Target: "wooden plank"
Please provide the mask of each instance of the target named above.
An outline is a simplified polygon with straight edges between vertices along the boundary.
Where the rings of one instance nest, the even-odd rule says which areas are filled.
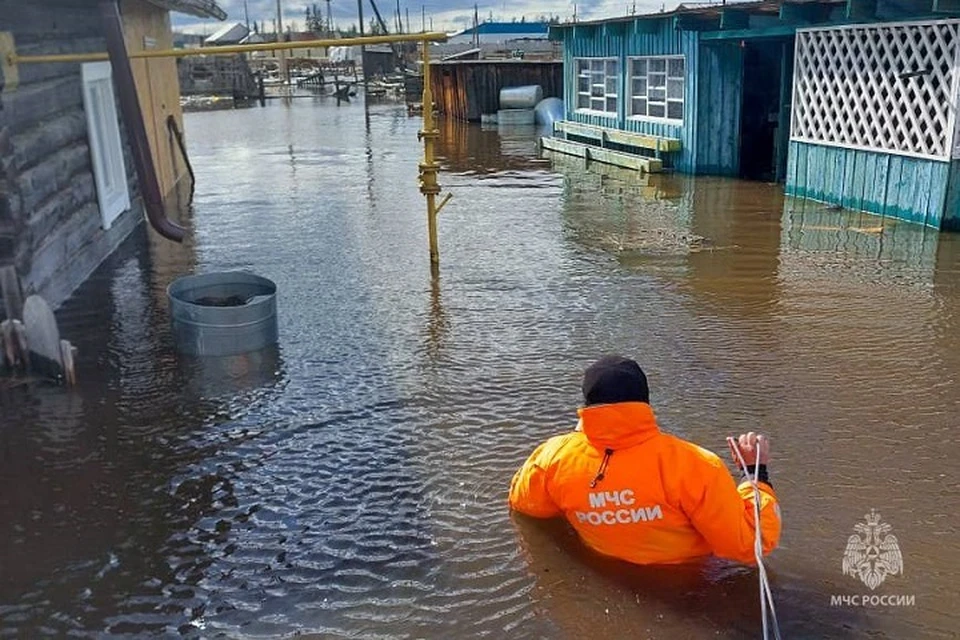
[[[543,137],[540,144],[545,149],[583,158],[587,160],[653,173],[662,171],[662,161],[654,158],[647,158],[640,156],[569,141],[557,138]]]
[[[679,139],[654,136],[568,121],[560,121],[555,124],[555,129],[570,135],[596,140],[600,142],[608,141],[623,145],[639,147],[666,152],[675,152],[681,150],[681,143]]]
[[[174,185],[186,175],[186,167],[180,158],[180,152],[172,142],[167,127],[167,117],[173,115],[182,131],[182,114],[180,106],[180,92],[176,61],[172,59],[143,59],[130,60],[155,168],[161,191],[164,196],[172,192]],[[173,42],[168,11],[139,0],[123,0],[123,19],[128,51],[132,53],[147,50],[172,48]]]
[[[17,89],[19,82],[19,78],[18,65],[10,62],[16,51],[16,47],[12,33],[8,32],[0,32],[0,80],[2,80],[2,84],[0,84],[0,91],[12,92]]]
[[[8,320],[18,320],[22,319],[23,307],[24,303],[21,282],[14,266],[5,266],[0,268],[0,293],[2,293],[5,316]]]
[[[25,329],[30,361],[30,372],[47,377],[59,378],[62,374],[60,336],[56,320],[47,302],[41,296],[33,295],[27,298],[23,308],[23,324]]]
[[[797,28],[791,25],[779,25],[770,27],[750,29],[743,29],[723,31],[711,31],[700,34],[700,41],[736,40],[779,37],[786,37],[794,35]]]

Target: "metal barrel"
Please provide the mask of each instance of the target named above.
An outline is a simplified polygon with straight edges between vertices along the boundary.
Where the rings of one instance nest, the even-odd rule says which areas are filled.
[[[177,350],[183,353],[200,356],[225,356],[257,351],[278,342],[278,329],[276,299],[277,287],[271,280],[246,272],[217,272],[208,274],[181,277],[170,284],[167,290],[170,308],[172,332]]]
[[[501,89],[499,97],[500,101],[500,109],[533,109],[543,98],[543,91],[541,85],[526,85],[528,86],[508,87]]]

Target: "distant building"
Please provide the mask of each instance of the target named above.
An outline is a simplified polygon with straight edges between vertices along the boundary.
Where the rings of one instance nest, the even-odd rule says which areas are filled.
[[[545,22],[485,22],[474,27],[457,32],[451,35],[447,42],[452,45],[476,43],[479,37],[479,44],[502,44],[508,41],[519,40],[547,40],[549,36],[549,24]]]
[[[240,44],[251,33],[244,24],[238,22],[226,25],[204,40],[203,46],[223,46]]]
[[[146,210],[142,187],[133,166],[131,123],[125,121],[117,101],[116,74],[109,61],[80,63],[17,65],[19,83],[13,87],[10,76],[0,80],[0,266],[14,266],[27,294],[40,293],[54,307],[59,306],[142,221]],[[97,3],[54,0],[0,0],[1,30],[12,34],[16,49],[24,55],[106,52],[106,28]],[[170,120],[183,129],[176,64],[172,58],[132,59],[131,64],[158,185],[162,193],[172,193],[188,171],[167,125]],[[201,17],[223,19],[226,14],[211,0],[125,0],[122,4],[122,22],[128,53],[174,46],[168,11],[175,10]]]

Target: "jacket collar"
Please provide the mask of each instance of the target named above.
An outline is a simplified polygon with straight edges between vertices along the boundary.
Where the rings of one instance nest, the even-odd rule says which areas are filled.
[[[624,402],[583,407],[578,410],[582,431],[590,442],[598,448],[623,449],[642,443],[660,433],[653,411],[649,404],[640,402]]]

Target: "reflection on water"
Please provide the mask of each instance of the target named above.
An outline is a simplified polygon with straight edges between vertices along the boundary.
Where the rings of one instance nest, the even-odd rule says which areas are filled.
[[[769,562],[785,637],[951,638],[959,626],[955,594],[958,475],[950,453],[960,360],[960,240],[924,229],[784,198],[778,186],[678,175],[644,176],[561,156],[540,157],[533,128],[504,130],[441,122],[441,183],[456,196],[440,216],[441,275],[430,277],[424,205],[416,186],[419,123],[402,107],[293,102],[244,111],[190,114],[186,130],[199,181],[195,205],[181,213],[193,232],[185,246],[172,245],[144,232],[131,239],[59,313],[65,336],[80,347],[81,385],[75,389],[0,389],[0,637],[158,633],[196,637],[277,637],[298,631],[329,636],[756,638],[760,628],[755,573],[719,562],[672,569],[628,567],[592,556],[563,526],[508,515],[505,490],[516,467],[540,439],[574,426],[581,369],[602,352],[634,354],[649,371],[655,408],[664,428],[719,451],[727,434],[761,427],[774,437],[773,479],[786,512],[783,545]],[[185,272],[252,270],[278,283],[280,347],[227,359],[188,359],[176,354],[170,337],[165,287]],[[906,571],[877,590],[916,596],[916,606],[897,610],[832,607],[829,596],[863,594],[865,587],[839,570],[847,537],[870,508],[878,509],[901,543]]]

